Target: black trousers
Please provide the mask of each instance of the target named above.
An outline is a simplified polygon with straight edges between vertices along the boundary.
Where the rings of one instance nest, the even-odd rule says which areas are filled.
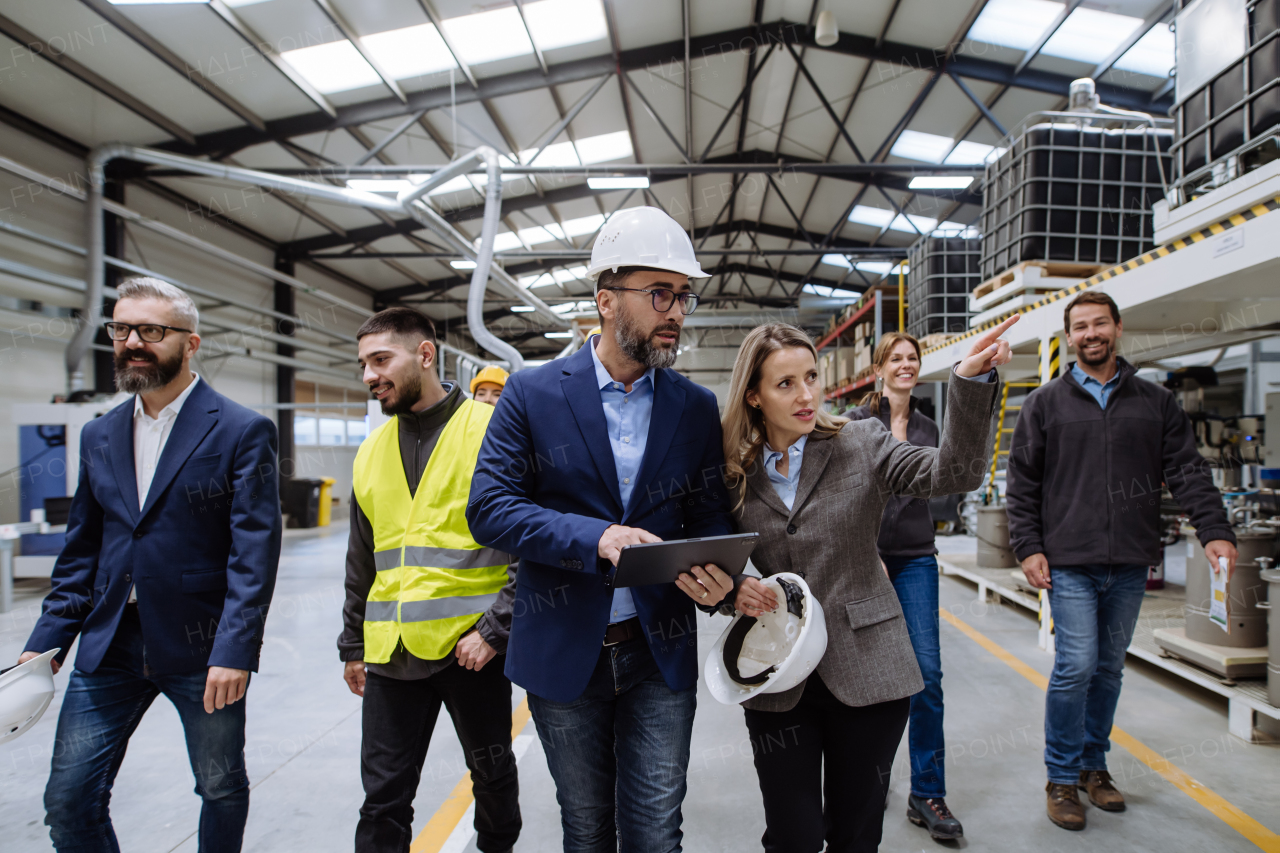
[[[793,710],[782,712],[745,711],[765,808],[766,830],[761,842],[767,853],[819,853],[826,841],[828,853],[869,853],[878,849],[891,767],[909,716],[909,697],[864,707],[850,707],[837,700],[816,673],[809,676],[802,698]]]
[[[521,828],[516,760],[511,750],[511,685],[503,673],[504,658],[498,656],[477,672],[455,664],[425,679],[399,680],[367,672],[363,701],[361,767],[365,798],[355,836],[356,853],[408,853],[412,839],[413,804],[432,734],[442,705],[447,709],[461,742],[474,793],[477,847],[485,853],[499,853],[513,847]]]

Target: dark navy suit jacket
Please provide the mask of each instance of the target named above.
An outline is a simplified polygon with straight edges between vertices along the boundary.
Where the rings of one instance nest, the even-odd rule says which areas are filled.
[[[606,527],[616,523],[645,529],[665,540],[733,533],[723,472],[721,428],[715,395],[672,370],[655,370],[653,407],[645,454],[629,507],[623,507],[591,352],[584,347],[570,356],[510,377],[484,439],[472,485],[466,519],[476,541],[520,556],[506,664],[507,677],[537,696],[563,702],[574,700],[585,690],[600,653],[612,601],[611,564],[597,556],[597,544]],[[666,683],[676,691],[694,686],[697,680],[696,619],[694,603],[674,583],[632,588],[638,617]]]
[[[273,592],[281,547],[281,517],[278,493],[277,434],[272,421],[221,396],[201,379],[181,408],[161,456],[143,508],[139,509],[133,447],[133,398],[84,427],[81,438],[79,483],[70,510],[66,541],[52,574],[53,585],[25,650],[44,651],[60,646],[62,661],[78,633],[81,638],[75,667],[90,674],[98,667],[113,638],[132,586],[136,585],[148,667],[156,674],[182,673],[217,666],[256,671],[268,607]]]

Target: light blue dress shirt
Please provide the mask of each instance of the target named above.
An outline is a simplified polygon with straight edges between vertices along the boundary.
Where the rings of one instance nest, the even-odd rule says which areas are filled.
[[[633,384],[630,393],[625,392],[623,383],[614,380],[603,365],[595,351],[600,335],[590,337],[589,343],[616,470],[620,495],[624,509],[628,506],[644,457],[654,400],[654,369],[650,368]],[[637,614],[630,590],[626,588],[615,588],[609,621],[613,623],[627,620]]]
[[[1084,372],[1076,362],[1072,367],[1072,375],[1085,391],[1091,394],[1101,407],[1105,409],[1110,395],[1117,387],[1120,376],[1118,369],[1114,376],[1104,384]]]
[[[801,470],[804,449],[807,442],[807,434],[804,434],[787,449],[788,465],[788,472],[785,476],[777,470],[777,464],[782,458],[784,452],[773,450],[766,441],[764,446],[765,458],[765,469],[770,482],[778,496],[786,506],[788,510],[792,510]]]

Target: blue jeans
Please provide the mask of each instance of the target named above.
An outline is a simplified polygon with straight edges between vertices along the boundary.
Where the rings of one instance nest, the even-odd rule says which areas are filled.
[[[1045,719],[1045,761],[1050,782],[1075,785],[1082,771],[1106,770],[1106,752],[1120,691],[1125,654],[1135,627],[1146,586],[1147,566],[1132,565],[1051,566],[1049,598],[1055,633],[1056,656],[1047,692]]]
[[[666,684],[643,637],[603,649],[584,694],[570,703],[555,702],[529,694],[528,702],[554,781],[561,811],[564,853],[678,853],[682,848],[682,802],[685,797],[692,725],[696,706],[696,687],[674,692]]]
[[[141,630],[135,608],[127,607],[117,632],[100,666],[92,673],[72,671],[60,711],[49,780],[45,792],[46,820],[54,846],[61,853],[117,853],[120,849],[108,815],[111,790],[130,738],[151,702],[162,693],[176,706],[184,728],[190,764],[196,781],[195,792],[203,799],[198,842],[199,853],[233,853],[240,850],[249,806],[249,788],[244,759],[245,699],[207,715],[203,706],[207,669],[174,675],[157,675],[147,670]]]
[[[944,708],[939,632],[939,586],[937,561],[933,555],[907,557],[888,556],[883,558],[902,607],[913,648],[924,682],[924,689],[911,697],[909,721],[909,749],[911,772],[911,793],[922,798],[938,798],[946,796],[944,767],[945,743],[943,726]]]

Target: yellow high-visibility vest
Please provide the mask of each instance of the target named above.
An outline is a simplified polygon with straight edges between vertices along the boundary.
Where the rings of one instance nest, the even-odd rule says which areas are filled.
[[[471,536],[465,512],[477,457],[494,407],[466,400],[451,417],[432,453],[416,492],[411,497],[399,449],[398,418],[394,417],[367,437],[358,450],[353,473],[353,493],[373,528],[376,577],[367,598],[364,626],[365,663],[387,663],[400,640],[415,657],[433,661],[444,657],[496,599],[507,580],[509,554],[479,545]]]

